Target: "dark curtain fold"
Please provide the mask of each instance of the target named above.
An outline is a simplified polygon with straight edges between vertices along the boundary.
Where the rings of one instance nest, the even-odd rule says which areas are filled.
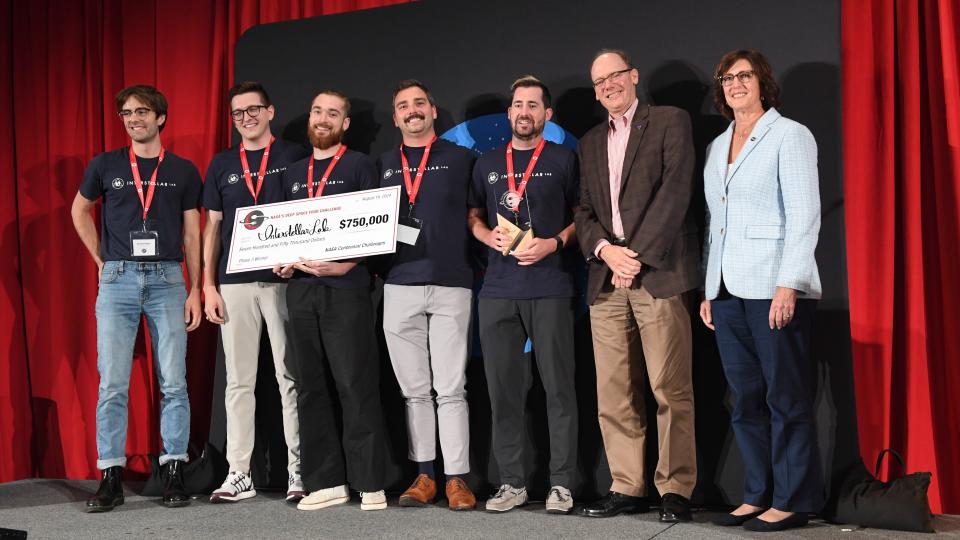
[[[234,46],[241,33],[253,25],[401,3],[409,0],[327,0],[278,2],[249,0],[145,0],[137,3],[118,0],[43,0],[27,2],[0,1],[0,176],[0,254],[3,258],[0,325],[0,482],[35,476],[79,479],[96,477],[95,410],[98,383],[94,305],[97,291],[95,267],[74,233],[69,211],[87,162],[97,153],[127,144],[127,137],[114,111],[113,95],[126,84],[143,83],[156,85],[170,100],[168,122],[161,138],[166,148],[193,161],[203,172],[212,156],[228,144],[230,126],[224,94],[232,82]],[[159,451],[158,407],[160,398],[143,334],[136,345],[130,392],[130,425],[127,447],[131,470],[148,472],[147,454]],[[192,412],[191,436],[194,442],[205,442],[209,423],[217,330],[206,324],[190,335],[188,349],[188,383]]]
[[[960,6],[955,0],[844,0],[842,7],[842,79],[847,249],[851,324],[861,454],[871,464],[880,450],[890,446],[905,455],[908,471],[933,471],[930,499],[934,512],[960,513],[960,330],[960,314],[955,306],[960,297],[960,76],[958,69]]]

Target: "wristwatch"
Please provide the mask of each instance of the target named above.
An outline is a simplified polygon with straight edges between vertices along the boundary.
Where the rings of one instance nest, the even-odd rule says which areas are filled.
[[[554,236],[553,238],[557,243],[557,247],[555,251],[555,252],[559,252],[563,249],[564,245],[562,239],[558,236]]]

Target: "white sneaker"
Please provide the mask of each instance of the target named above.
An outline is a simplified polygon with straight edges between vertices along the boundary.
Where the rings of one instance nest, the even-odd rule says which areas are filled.
[[[573,499],[570,490],[562,486],[553,486],[550,490],[545,504],[547,513],[566,514],[570,512],[573,506]]]
[[[493,496],[487,500],[485,509],[489,512],[505,512],[511,510],[516,507],[526,504],[528,497],[525,487],[516,488],[508,484],[503,484]]]
[[[384,490],[380,490],[375,492],[361,492],[361,510],[367,511],[374,510],[381,510],[387,508],[387,502]]]
[[[220,488],[213,492],[210,497],[210,503],[236,502],[256,496],[256,492],[253,486],[252,480],[248,473],[237,471],[230,471]]]
[[[297,509],[302,510],[315,510],[346,503],[350,497],[348,489],[346,485],[343,485],[324,489],[313,492],[303,498],[297,505]]]
[[[289,473],[288,478],[288,488],[286,496],[286,502],[298,502],[304,498],[306,494],[300,475],[297,471],[293,473]]]

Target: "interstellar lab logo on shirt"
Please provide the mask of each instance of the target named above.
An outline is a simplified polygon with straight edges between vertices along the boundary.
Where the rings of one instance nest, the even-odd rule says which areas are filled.
[[[291,187],[291,193],[296,194],[300,189],[300,184],[298,183],[294,183]]]
[[[495,184],[498,182],[499,178],[499,174],[496,172],[492,172],[488,174],[487,180],[489,184]]]
[[[390,178],[393,174],[393,170],[392,169],[388,169],[384,172],[383,177],[384,181],[385,180]]]
[[[264,222],[265,218],[264,214],[259,210],[253,210],[246,215],[241,222],[247,230],[254,230],[258,228]]]
[[[123,188],[125,184],[125,180],[121,178],[114,178],[111,183],[111,185],[114,189],[118,190]]]
[[[228,178],[227,180],[228,184],[236,184],[239,180],[239,175],[235,174],[231,174]]]

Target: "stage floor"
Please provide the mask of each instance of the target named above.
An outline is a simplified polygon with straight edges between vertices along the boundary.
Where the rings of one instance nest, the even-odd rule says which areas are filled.
[[[612,539],[616,538],[647,539],[655,537],[661,540],[698,538],[727,540],[771,536],[715,526],[708,523],[715,513],[703,511],[695,513],[695,522],[669,526],[658,523],[656,512],[605,519],[549,515],[544,511],[542,502],[535,502],[509,513],[496,515],[478,511],[454,513],[440,506],[420,509],[396,507],[396,498],[390,498],[390,507],[385,511],[362,512],[356,497],[347,505],[309,512],[299,511],[284,502],[281,493],[260,493],[253,499],[230,505],[212,505],[203,498],[182,509],[166,509],[157,498],[138,497],[128,486],[125,504],[110,512],[99,514],[83,513],[84,501],[97,487],[96,481],[24,480],[0,485],[0,528],[27,530],[29,540],[45,538],[93,539],[114,538],[209,538],[213,539],[236,538],[396,538],[439,539],[506,538],[524,540],[539,538]],[[932,538],[928,535],[870,529],[849,528],[816,521],[805,528],[780,534],[774,538],[831,539],[873,539]],[[938,516],[933,523],[939,534],[935,538],[960,538],[960,516]]]

